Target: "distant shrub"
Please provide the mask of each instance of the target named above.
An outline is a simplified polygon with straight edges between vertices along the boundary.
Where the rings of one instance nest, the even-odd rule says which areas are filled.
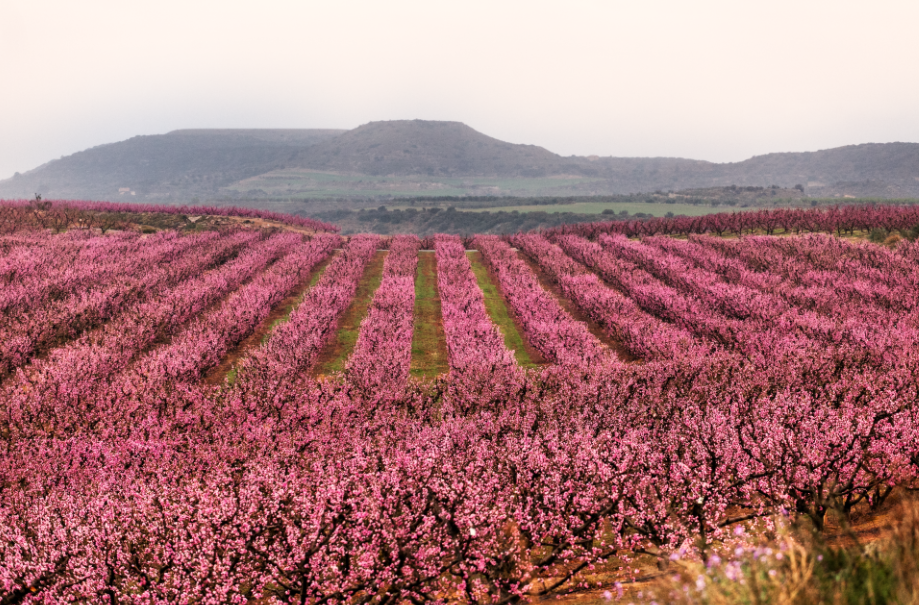
[[[896,246],[904,238],[898,232],[894,231],[895,232],[891,232],[883,242],[883,245],[892,248]]]
[[[882,228],[872,228],[869,232],[869,240],[875,243],[882,243],[886,239],[888,234],[886,230]]]
[[[916,603],[916,587],[919,580],[919,517],[914,503],[898,511],[898,519],[887,530],[889,539],[866,545],[829,546],[817,535],[807,535],[798,530],[796,535],[780,521],[779,538],[772,542],[744,545],[709,559],[706,563],[677,560],[675,574],[663,582],[659,592],[672,603],[723,605],[746,603],[780,603],[784,605],[836,605]]]

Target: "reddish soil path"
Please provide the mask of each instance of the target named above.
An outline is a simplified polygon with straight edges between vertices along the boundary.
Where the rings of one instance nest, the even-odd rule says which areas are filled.
[[[289,316],[315,282],[317,276],[321,274],[332,260],[338,255],[340,251],[333,251],[325,259],[315,266],[308,276],[285,298],[273,308],[269,314],[254,331],[234,348],[229,351],[220,364],[207,373],[203,382],[212,385],[222,384],[241,359],[245,357],[250,351],[259,346],[279,321]]]
[[[527,264],[537,277],[540,284],[545,290],[555,297],[560,306],[575,319],[585,324],[589,331],[602,343],[615,352],[620,360],[627,363],[637,363],[641,361],[632,355],[624,345],[609,336],[600,324],[582,312],[580,308],[565,296],[550,275],[528,256],[521,251],[517,251],[518,257]]]

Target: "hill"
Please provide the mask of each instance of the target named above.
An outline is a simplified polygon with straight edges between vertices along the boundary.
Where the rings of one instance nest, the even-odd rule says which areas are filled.
[[[126,141],[96,147],[54,161],[0,183],[0,198],[31,196],[36,191],[49,197],[118,200],[133,199],[176,201],[228,199],[264,204],[263,199],[346,198],[383,198],[424,195],[571,196],[622,194],[731,186],[786,187],[803,186],[806,194],[813,197],[843,196],[897,198],[919,196],[919,143],[861,144],[814,152],[769,154],[725,164],[678,158],[563,157],[538,146],[507,143],[481,133],[459,122],[410,120],[369,123],[352,130],[181,130],[162,135],[135,137]]]
[[[889,143],[853,145],[813,152],[773,153],[755,157],[739,162],[722,164],[700,161],[632,158],[600,158],[596,163],[600,174],[623,193],[661,189],[670,190],[717,187],[734,185],[764,187],[775,185],[789,188],[801,184],[813,196],[829,196],[843,192],[858,196],[907,197],[919,194],[919,143]]]
[[[317,170],[356,174],[404,176],[413,175],[485,177],[540,177],[553,174],[580,173],[582,161],[568,161],[542,147],[507,143],[485,135],[459,122],[411,120],[401,121],[372,122],[300,152],[298,159],[301,167]]]
[[[341,130],[297,129],[267,130],[178,130],[163,135],[137,136],[121,142],[97,146],[45,164],[31,171],[0,182],[0,197],[20,197],[39,192],[48,197],[123,200],[132,196],[147,199],[178,199],[183,201],[198,196],[210,198],[218,195],[220,188],[243,179],[283,167],[303,149],[340,134]]]

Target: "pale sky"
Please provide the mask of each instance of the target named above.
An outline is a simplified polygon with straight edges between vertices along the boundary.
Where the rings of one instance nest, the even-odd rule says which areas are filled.
[[[562,155],[675,156],[724,162],[775,151],[808,151],[864,142],[919,141],[919,0],[826,1],[799,0],[465,1],[360,0],[312,1],[159,0],[155,2],[79,0],[0,0],[0,179],[90,146],[183,128],[352,128],[369,121],[412,118],[461,121],[486,134],[509,142],[537,144]]]

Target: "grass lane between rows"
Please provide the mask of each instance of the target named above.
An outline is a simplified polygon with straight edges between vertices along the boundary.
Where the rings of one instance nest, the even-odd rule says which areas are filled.
[[[368,264],[359,283],[352,302],[340,320],[335,340],[328,344],[320,355],[314,373],[318,375],[327,375],[343,371],[346,363],[353,350],[358,338],[362,321],[367,315],[375,293],[382,281],[384,264],[389,251],[377,251]]]
[[[531,354],[530,347],[523,337],[508,308],[506,303],[483,260],[480,251],[467,251],[474,275],[483,294],[486,310],[491,319],[498,327],[504,337],[505,346],[515,354],[515,358],[519,366],[526,368],[533,368],[542,365],[534,359],[535,353]]]
[[[221,384],[225,376],[229,384],[234,384],[238,373],[239,363],[251,350],[267,342],[275,328],[289,320],[291,314],[303,301],[309,292],[319,280],[328,266],[337,256],[339,252],[333,251],[313,269],[307,283],[300,288],[298,293],[280,303],[277,309],[273,311],[259,328],[239,345],[235,351],[231,352],[221,365],[211,371],[205,381],[210,384]]]
[[[415,378],[430,379],[447,372],[449,367],[445,333],[443,327],[441,304],[437,283],[436,255],[430,251],[420,251],[415,284],[415,300],[411,356],[410,375]]]

